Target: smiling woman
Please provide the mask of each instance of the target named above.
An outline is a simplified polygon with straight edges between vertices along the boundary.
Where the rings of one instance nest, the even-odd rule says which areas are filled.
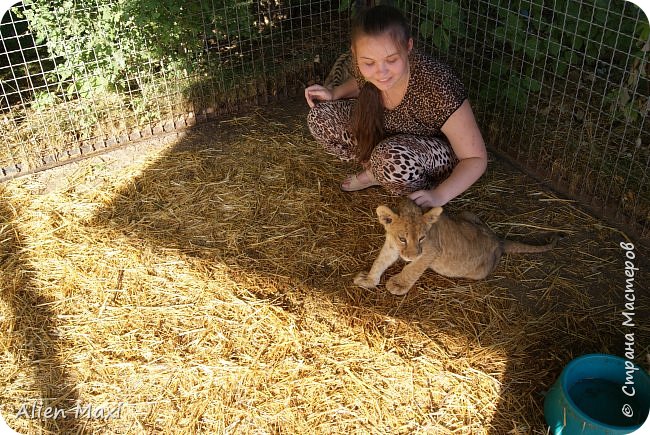
[[[305,90],[305,96],[311,109],[307,119],[311,132],[327,151],[344,160],[360,161],[364,169],[361,173],[348,177],[341,186],[342,190],[355,191],[380,184],[395,195],[407,195],[422,207],[441,206],[468,189],[486,171],[487,157],[484,142],[467,99],[465,88],[450,67],[413,49],[413,41],[407,23],[400,11],[392,7],[380,5],[362,12],[355,21],[351,33],[351,48],[355,61],[354,76],[339,86],[330,88],[314,84]]]

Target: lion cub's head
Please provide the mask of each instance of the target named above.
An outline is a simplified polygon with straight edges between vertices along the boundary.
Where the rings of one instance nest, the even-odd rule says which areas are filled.
[[[426,240],[430,228],[437,221],[443,210],[441,207],[435,207],[425,213],[411,200],[403,200],[399,206],[399,213],[396,213],[388,207],[383,205],[379,206],[376,210],[380,223],[384,226],[387,238],[394,248],[398,249],[402,259],[408,262],[412,261],[422,254],[422,244]]]

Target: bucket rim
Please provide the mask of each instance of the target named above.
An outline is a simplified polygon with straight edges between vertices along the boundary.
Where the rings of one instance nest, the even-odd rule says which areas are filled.
[[[624,426],[618,426],[609,424],[596,420],[585,413],[574,401],[568,391],[567,373],[576,366],[588,360],[595,359],[606,360],[618,362],[623,364],[628,360],[622,357],[615,355],[600,353],[592,353],[579,356],[573,359],[564,367],[560,376],[560,387],[565,398],[572,408],[574,412],[586,422],[592,424],[597,425],[605,429],[620,430],[637,430],[643,426],[644,422],[636,425]],[[630,361],[638,370],[638,372],[645,381],[650,384],[650,377],[646,371],[632,361]],[[645,419],[648,420],[650,417],[650,412]]]

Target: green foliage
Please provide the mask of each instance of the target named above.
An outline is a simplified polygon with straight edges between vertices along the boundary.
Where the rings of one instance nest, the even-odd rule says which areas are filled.
[[[348,10],[351,6],[353,4],[353,0],[341,0],[339,4],[339,12],[344,12]]]
[[[494,62],[509,63],[510,68],[500,68],[500,74],[493,74],[491,78],[507,85],[506,100],[514,109],[523,110],[527,96],[541,91],[542,72],[552,71],[556,77],[565,77],[572,68],[590,72],[594,82],[602,82],[601,88],[607,82],[621,82],[623,78],[615,76],[616,72],[611,69],[605,70],[602,65],[626,64],[631,65],[630,58],[643,59],[642,45],[644,29],[637,29],[637,7],[626,5],[623,1],[611,2],[600,0],[589,2],[578,2],[570,0],[557,0],[551,3],[542,0],[516,1],[501,0],[492,8],[486,8],[482,11],[487,17],[496,16],[497,20],[492,46],[503,48],[500,58],[495,58]],[[499,88],[485,91],[483,96],[495,100],[503,96]],[[513,98],[513,88],[528,92],[519,92],[519,99]],[[628,120],[631,107],[624,108]]]
[[[420,23],[419,32],[422,37],[427,38],[431,38],[434,45],[439,49],[446,52],[449,48],[452,34],[457,33],[460,29],[460,23],[465,20],[465,15],[458,2],[449,0],[427,0],[426,6],[427,14],[425,19]]]
[[[35,93],[34,98],[32,104],[32,108],[39,112],[46,110],[49,108],[54,106],[57,102],[55,95],[49,92],[40,91]]]
[[[453,41],[460,46],[471,45],[479,35],[481,45],[488,50],[493,49],[489,83],[483,89],[482,98],[492,101],[506,102],[513,110],[524,111],[530,96],[543,92],[543,83],[550,73],[563,79],[571,70],[587,71],[606,87],[606,82],[625,83],[621,88],[607,91],[612,110],[627,120],[640,118],[637,113],[645,107],[645,101],[629,101],[623,105],[619,95],[633,92],[634,79],[649,80],[644,59],[643,47],[650,37],[650,27],[646,21],[638,19],[638,7],[622,0],[613,1],[603,0],[582,1],[568,0],[496,0],[491,2],[464,0],[403,0],[403,10],[425,10],[418,29],[419,35],[430,42],[443,54],[449,54]],[[601,65],[621,65],[627,65],[627,71],[617,72],[610,68],[604,71]]]
[[[205,41],[211,38],[217,40],[248,37],[252,34],[250,1],[230,0],[203,1],[159,0],[117,0],[107,1],[85,0],[25,0],[26,14],[38,43],[45,42],[51,55],[57,60],[54,71],[55,81],[64,84],[63,93],[85,97],[95,92],[132,90],[132,78],[142,71],[161,74],[171,71],[192,71],[205,55]]]

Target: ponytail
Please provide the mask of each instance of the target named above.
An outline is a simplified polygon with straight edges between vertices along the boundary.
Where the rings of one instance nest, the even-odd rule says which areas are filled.
[[[384,138],[383,113],[383,106],[381,93],[375,85],[369,82],[365,82],[361,89],[355,106],[351,115],[350,126],[351,132],[356,141],[356,148],[357,156],[360,162],[368,161],[375,146]]]

